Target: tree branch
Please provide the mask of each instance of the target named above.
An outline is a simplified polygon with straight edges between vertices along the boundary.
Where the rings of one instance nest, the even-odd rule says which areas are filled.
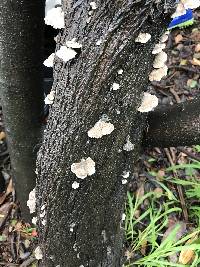
[[[181,146],[192,145],[200,143],[200,98],[196,98],[196,99],[168,107],[169,108],[160,108],[149,114],[148,120],[148,125],[144,140],[144,145],[149,147],[160,146],[158,147]]]

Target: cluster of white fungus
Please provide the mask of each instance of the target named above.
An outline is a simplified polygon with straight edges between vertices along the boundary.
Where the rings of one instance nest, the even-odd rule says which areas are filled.
[[[114,125],[113,124],[102,119],[100,119],[88,132],[88,136],[91,138],[100,138],[104,136],[104,135],[108,135],[111,134],[114,129]]]
[[[47,67],[53,67],[53,63],[55,55],[55,53],[53,53],[42,63]]]
[[[152,52],[152,54],[155,54],[156,56],[153,64],[154,70],[150,73],[149,78],[150,81],[160,81],[163,77],[167,75],[168,69],[167,64],[166,66],[167,59],[167,55],[163,50],[166,46],[165,42],[166,42],[168,38],[169,32],[165,32],[165,33],[161,38],[160,43],[156,44]]]
[[[52,90],[46,97],[44,101],[46,105],[47,104],[49,105],[53,104],[55,95],[55,91]]]
[[[147,43],[151,38],[151,35],[148,33],[140,33],[136,39],[135,38],[135,42],[143,43]]]
[[[32,222],[35,226],[37,222],[37,217],[33,217],[32,220]]]
[[[150,73],[149,78],[150,81],[161,81],[161,79],[167,75],[168,71],[168,68],[165,64],[165,66],[159,69],[155,69]]]
[[[144,92],[144,93],[141,105],[138,109],[139,112],[148,112],[153,110],[158,104],[158,98],[156,96],[146,92]]]
[[[35,212],[36,206],[36,202],[35,187],[29,194],[29,200],[27,201],[27,205],[29,208],[31,214]]]
[[[161,51],[161,52],[157,54],[154,61],[153,66],[155,69],[163,68],[164,67],[167,60],[167,54],[163,51]]]
[[[64,26],[64,12],[63,12],[61,7],[59,6],[57,7],[55,7],[48,10],[44,19],[45,20],[45,24],[48,25],[52,26],[55,29],[59,29],[64,28],[65,24]]]
[[[78,178],[83,179],[94,174],[95,172],[95,162],[89,157],[86,159],[81,159],[81,161],[77,163],[73,163],[71,166],[71,170]]]
[[[174,18],[175,18],[182,15],[186,14],[186,10],[189,9],[195,9],[199,7],[200,5],[200,0],[183,0],[179,2],[176,9],[175,13],[173,13],[171,17]]]
[[[61,46],[59,50],[56,53],[57,56],[65,62],[67,62],[75,57],[77,53],[73,49],[66,46]]]

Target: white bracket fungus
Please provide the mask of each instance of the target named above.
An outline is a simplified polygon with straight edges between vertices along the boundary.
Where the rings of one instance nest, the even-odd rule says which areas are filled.
[[[158,98],[156,96],[149,93],[145,92],[143,97],[141,105],[138,109],[139,112],[148,112],[153,110],[158,104]]]
[[[72,183],[72,188],[75,189],[79,188],[79,183],[75,181]]]
[[[125,221],[126,217],[126,214],[124,212],[122,215],[122,221]]]
[[[150,81],[161,81],[162,78],[166,76],[168,71],[168,68],[165,64],[164,67],[157,69],[154,70],[150,73],[149,78]]]
[[[55,91],[52,90],[46,97],[44,101],[46,102],[44,103],[50,105],[53,104],[55,95]]]
[[[134,145],[130,140],[130,136],[128,135],[126,139],[126,142],[123,147],[123,150],[128,151],[128,152],[133,150],[134,149]]]
[[[153,65],[154,68],[158,69],[164,67],[167,60],[167,54],[163,51],[162,51],[156,55]]]
[[[46,0],[45,5],[45,14],[47,14],[47,12],[51,9],[56,7],[54,6],[59,6],[60,5],[61,6],[62,5],[61,0]]]
[[[83,179],[94,174],[95,172],[95,162],[89,157],[86,159],[81,159],[81,161],[77,163],[73,163],[71,166],[71,170],[78,178]]]
[[[199,7],[200,7],[200,0],[185,0],[184,3],[185,8],[188,9],[195,9]]]
[[[29,194],[29,200],[27,202],[27,206],[29,207],[30,211],[31,214],[35,212],[36,206],[36,200],[35,191],[35,187]]]
[[[32,222],[35,226],[37,222],[37,217],[33,217],[32,220]]]
[[[136,39],[135,38],[135,42],[143,43],[147,43],[151,38],[151,35],[148,33],[140,33]]]
[[[53,67],[53,63],[55,55],[55,53],[53,53],[42,63],[47,67]]]
[[[88,132],[88,136],[91,138],[101,138],[102,136],[111,134],[114,129],[114,125],[111,123],[104,121],[106,120],[100,119]]]
[[[40,246],[37,246],[34,252],[35,256],[35,257],[37,260],[41,260],[43,256],[42,253],[41,248],[40,250]]]
[[[66,62],[74,58],[75,57],[77,53],[71,48],[65,46],[61,46],[59,50],[56,53],[56,55],[60,58],[65,62]]]
[[[93,10],[97,9],[97,7],[96,2],[92,1],[94,2],[90,2],[90,5],[92,9]]]
[[[60,29],[65,27],[64,22],[64,12],[63,12],[61,7],[54,7],[56,8],[49,9],[46,14],[45,18],[44,18],[46,26],[47,25],[49,25],[56,29]]]
[[[118,83],[113,83],[112,88],[112,90],[116,91],[117,90],[121,87],[120,86]]]
[[[152,54],[159,54],[166,46],[166,44],[164,43],[158,43],[160,44],[156,44],[152,52]]]

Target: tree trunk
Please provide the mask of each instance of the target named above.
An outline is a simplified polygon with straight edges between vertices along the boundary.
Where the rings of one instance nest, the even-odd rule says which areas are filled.
[[[26,0],[2,0],[0,4],[0,83],[1,101],[5,123],[12,168],[16,186],[18,198],[20,200],[23,213],[23,217],[30,218],[30,213],[26,204],[29,192],[35,187],[35,164],[37,148],[39,144],[41,132],[39,119],[42,114],[43,106],[42,73],[42,61],[43,59],[42,50],[44,7],[44,0],[24,1]]]
[[[159,146],[157,147],[182,146],[189,146],[200,143],[200,97],[191,101],[188,101],[165,108],[159,108],[153,112],[150,113],[148,117],[148,124],[146,133],[144,139],[144,145],[151,147]]]
[[[40,245],[43,252],[43,259],[42,266],[49,267],[77,267],[81,266],[100,267],[122,266],[123,225],[121,220],[126,192],[125,178],[129,173],[131,178],[134,168],[134,163],[138,155],[142,133],[145,123],[145,118],[136,111],[141,101],[142,93],[146,88],[148,81],[148,75],[151,69],[153,59],[152,50],[167,23],[165,16],[160,14],[164,11],[164,4],[156,5],[154,1],[113,1],[108,0],[96,1],[97,5],[89,21],[90,1],[66,1],[63,6],[66,13],[65,23],[66,27],[59,35],[57,49],[66,42],[74,38],[83,45],[76,58],[66,63],[56,57],[54,69],[54,79],[55,101],[51,108],[42,146],[38,154],[37,167],[38,171],[37,188],[38,222],[40,230]],[[94,174],[81,180],[71,171],[71,165],[89,157],[94,161],[96,170]],[[98,139],[88,137],[87,133],[102,116],[114,125],[114,131],[110,134]],[[135,39],[140,32],[151,33],[151,40],[145,44],[135,43]],[[111,89],[113,83],[117,83],[121,86],[116,92]],[[74,181],[80,183],[79,188],[73,190],[72,185]],[[123,75],[117,74],[118,69],[123,69]],[[101,45],[95,45],[101,39]]]

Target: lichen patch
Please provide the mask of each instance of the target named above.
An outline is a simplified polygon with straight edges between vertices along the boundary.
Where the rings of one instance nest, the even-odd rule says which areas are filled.
[[[100,119],[88,132],[88,136],[91,138],[100,138],[104,136],[104,135],[108,135],[111,134],[114,129],[114,125],[113,124],[102,119]]]
[[[138,109],[139,112],[148,112],[153,110],[158,104],[158,98],[156,96],[149,93],[145,92],[143,96],[142,102],[141,105]]]
[[[136,39],[135,38],[135,42],[142,43],[143,43],[143,44],[148,42],[151,38],[151,35],[148,33],[140,33]]]
[[[134,149],[134,145],[130,140],[130,136],[128,135],[126,139],[126,142],[123,147],[123,150],[128,151],[128,152],[133,150]]]
[[[152,52],[152,54],[159,54],[166,46],[166,44],[164,43],[160,43],[156,44]]]
[[[86,159],[81,159],[81,161],[77,163],[73,163],[71,166],[71,170],[78,178],[83,179],[94,174],[95,172],[95,162],[89,157]]]
[[[42,252],[40,246],[37,246],[34,252],[35,256],[35,257],[37,260],[41,260],[43,257]]]

